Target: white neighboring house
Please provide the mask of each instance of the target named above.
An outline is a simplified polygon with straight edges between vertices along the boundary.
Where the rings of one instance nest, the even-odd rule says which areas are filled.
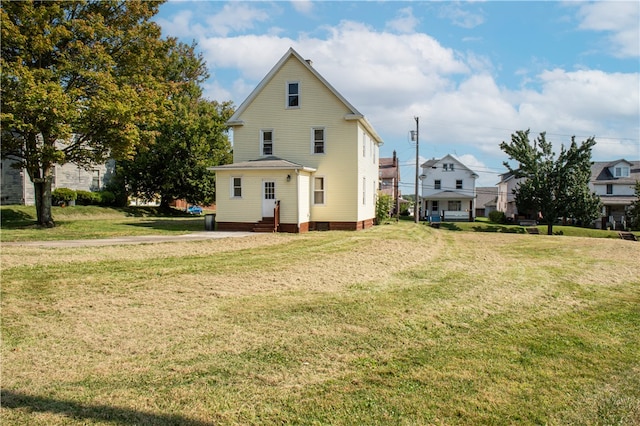
[[[624,159],[619,160],[608,162],[594,162],[591,167],[591,177],[589,185],[591,190],[599,196],[603,206],[601,214],[601,219],[596,221],[595,228],[605,229],[609,227],[613,229],[625,229],[625,212],[633,202],[637,199],[635,195],[635,183],[640,180],[640,161],[628,161]]]
[[[96,191],[102,190],[113,174],[115,169],[115,160],[110,160],[103,164],[96,165],[89,170],[81,168],[74,164],[68,163],[62,165],[54,164],[52,171],[53,176],[52,189],[60,188],[67,188],[75,190]],[[12,167],[15,161],[4,158],[1,162],[0,204],[5,205],[17,204],[28,205],[35,205],[35,194],[33,184],[26,171]]]
[[[500,175],[501,180],[498,184],[498,193],[496,206],[496,210],[503,212],[508,220],[515,220],[518,214],[515,200],[515,196],[513,192],[524,179],[525,178],[516,178],[514,172],[508,172]]]
[[[479,176],[454,157],[449,154],[440,159],[431,159],[422,164],[422,173],[420,177],[422,185],[421,216],[430,219],[437,215],[442,221],[473,221],[475,217],[475,181]]]

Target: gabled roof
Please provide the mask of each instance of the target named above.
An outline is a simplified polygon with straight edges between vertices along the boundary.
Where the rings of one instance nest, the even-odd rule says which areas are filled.
[[[608,163],[606,167],[613,167],[619,164],[620,163],[625,163],[631,166],[632,165],[633,165],[632,163],[624,159],[618,159],[620,160],[613,161]]]
[[[310,172],[317,171],[314,168],[308,167],[286,160],[273,156],[269,156],[259,159],[212,167],[207,168],[214,171],[220,170],[302,170]]]
[[[395,151],[394,153],[394,157],[387,157],[379,158],[379,177],[382,179],[386,179],[399,178],[400,171],[397,162],[397,157],[395,157]]]
[[[591,166],[591,182],[595,184],[604,184],[608,183],[625,184],[634,184],[636,180],[640,180],[640,161],[629,161],[622,159],[615,161],[593,162]],[[627,177],[614,177],[610,170],[610,168],[621,163],[627,163],[630,167],[630,175]]]
[[[428,168],[426,169],[432,168],[437,164],[446,162],[453,161],[460,165],[462,169],[470,172],[473,176],[477,178],[478,176],[474,171],[470,169],[459,160],[451,155],[449,153],[440,159],[431,158],[433,159],[427,161],[420,166],[423,168]]]
[[[290,58],[295,58],[306,68],[335,96],[342,102],[350,112],[344,116],[345,120],[358,120],[367,130],[378,144],[382,145],[383,141],[365,117],[350,103],[326,80],[312,67],[310,63],[297,53],[292,47],[287,52],[276,64],[263,79],[238,108],[226,124],[229,126],[240,126],[245,123],[241,119],[242,115],[248,107],[270,82]]]

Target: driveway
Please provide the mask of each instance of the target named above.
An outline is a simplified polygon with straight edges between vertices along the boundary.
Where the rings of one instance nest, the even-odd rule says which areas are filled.
[[[66,240],[40,241],[12,242],[3,242],[2,246],[27,246],[50,247],[76,247],[95,246],[116,245],[160,243],[177,241],[178,242],[203,240],[225,238],[235,238],[259,235],[252,232],[232,232],[206,231],[188,234],[178,235],[158,235],[136,236],[100,239]]]

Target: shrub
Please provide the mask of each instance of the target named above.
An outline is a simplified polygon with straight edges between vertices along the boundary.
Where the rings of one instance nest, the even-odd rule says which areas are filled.
[[[113,192],[109,191],[101,191],[97,193],[99,197],[98,203],[103,206],[110,206],[114,204],[115,204],[116,198],[115,194]]]
[[[76,191],[77,195],[76,204],[81,205],[97,205],[100,201],[100,197],[99,193],[81,190]]]
[[[52,193],[52,205],[68,204],[71,201],[75,201],[77,197],[76,191],[68,188],[56,188]]]
[[[489,213],[489,220],[493,223],[501,224],[506,222],[506,217],[504,213],[505,212],[497,211],[493,211]]]
[[[382,223],[390,218],[390,212],[393,205],[393,200],[391,195],[379,193],[376,203],[376,221],[378,225]]]

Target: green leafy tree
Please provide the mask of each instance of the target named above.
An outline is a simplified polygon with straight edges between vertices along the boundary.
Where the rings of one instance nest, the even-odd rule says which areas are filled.
[[[518,131],[512,135],[510,143],[502,142],[499,147],[513,160],[519,163],[518,167],[512,168],[507,161],[503,164],[519,178],[526,178],[515,191],[517,208],[540,214],[547,225],[547,234],[552,235],[554,221],[559,217],[572,217],[584,220],[597,216],[599,199],[596,195],[590,192],[588,187],[591,163],[591,150],[597,141],[592,137],[578,145],[572,136],[569,148],[562,145],[559,156],[553,151],[551,142],[547,141],[544,132],[531,142],[529,138],[529,131]]]
[[[131,154],[133,147],[149,143],[154,137],[153,127],[162,110],[168,87],[160,74],[166,55],[166,44],[160,37],[160,28],[150,20],[157,13],[160,2],[128,0],[88,0],[84,1],[4,1],[0,5],[1,31],[2,102],[1,123],[3,129],[1,155],[14,161],[17,168],[25,169],[34,185],[38,224],[45,226],[55,226],[51,211],[52,168],[54,164],[74,163],[82,167],[105,161],[106,157],[123,158]]]
[[[377,224],[381,224],[385,221],[390,219],[390,213],[394,203],[391,195],[379,192],[376,202],[376,220]]]
[[[627,213],[627,219],[629,226],[632,230],[640,230],[640,181],[636,181],[634,188],[634,191],[636,199],[631,205]]]
[[[175,82],[174,92],[169,101],[169,112],[156,128],[157,136],[154,144],[140,147],[132,158],[121,163],[121,168],[128,191],[141,198],[152,199],[159,195],[161,200],[161,208],[167,209],[174,199],[183,199],[192,204],[211,204],[215,199],[215,174],[206,168],[213,166],[232,162],[232,150],[227,134],[226,121],[234,114],[231,102],[220,103],[203,99],[200,84],[207,76],[205,63],[201,56],[195,53],[195,45],[190,46],[180,43],[174,45],[170,50],[165,71],[167,80]]]

